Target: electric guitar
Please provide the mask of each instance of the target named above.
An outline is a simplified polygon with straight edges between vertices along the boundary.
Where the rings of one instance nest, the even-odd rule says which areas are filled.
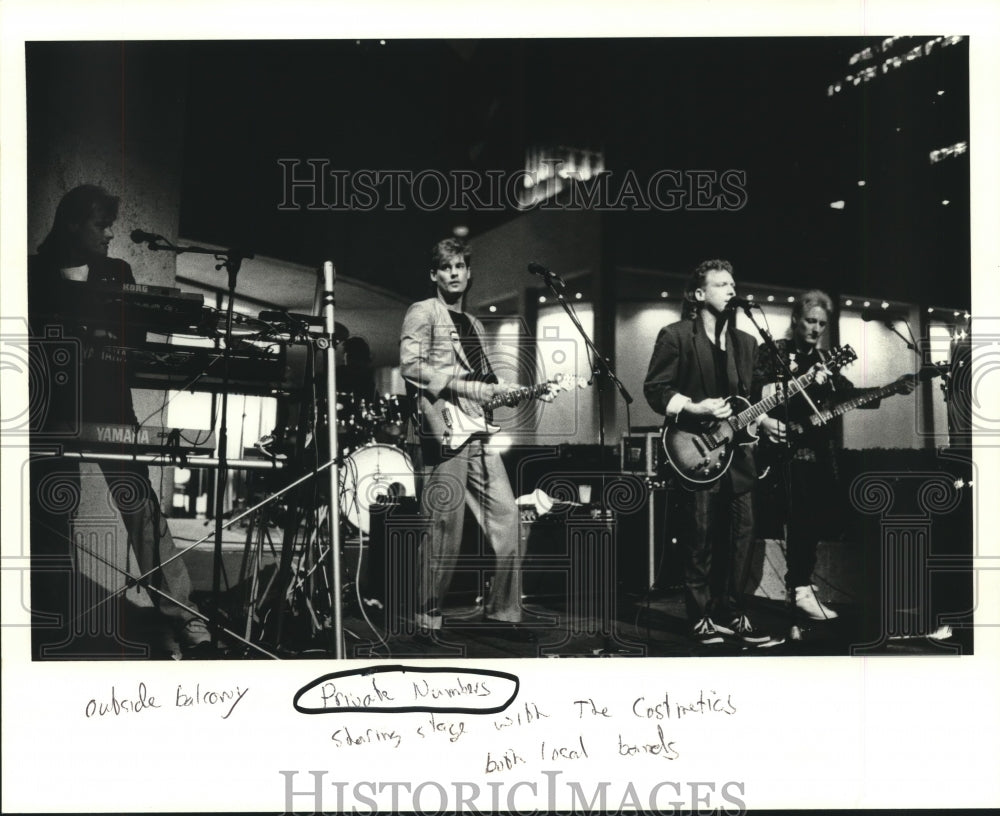
[[[782,460],[784,453],[795,447],[794,440],[812,430],[820,427],[833,419],[865,405],[892,395],[905,392],[906,386],[904,382],[896,381],[877,388],[866,389],[857,396],[825,409],[821,409],[818,414],[810,413],[805,420],[786,423],[786,434],[792,445],[776,443],[761,438],[756,454],[756,460],[760,479],[766,478],[770,470]],[[916,376],[918,382],[922,382],[942,375],[946,368],[941,364],[931,364],[920,370]]]
[[[777,391],[752,406],[747,399],[740,396],[731,396],[727,400],[735,413],[723,420],[713,419],[700,419],[681,412],[676,422],[665,426],[662,433],[662,443],[667,463],[676,475],[691,485],[706,485],[715,482],[725,474],[731,464],[736,444],[750,444],[756,440],[756,424],[762,416],[784,401],[783,393]],[[857,355],[850,346],[832,349],[824,364],[815,366],[789,383],[788,394],[793,395],[809,386],[823,367],[831,371],[847,365],[857,359]]]
[[[589,383],[585,378],[574,375],[557,374],[549,380],[501,394],[482,404],[484,415],[475,417],[462,410],[456,403],[444,398],[439,399],[429,404],[421,399],[424,426],[431,436],[449,452],[457,452],[474,437],[488,439],[501,429],[499,425],[494,424],[492,414],[494,409],[504,406],[511,407],[540,396],[548,391],[551,386],[556,386],[558,391],[587,387]]]

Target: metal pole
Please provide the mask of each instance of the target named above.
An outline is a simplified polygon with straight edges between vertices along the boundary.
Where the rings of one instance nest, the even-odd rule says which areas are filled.
[[[325,331],[327,344],[325,349],[327,394],[328,460],[333,463],[329,469],[329,504],[328,519],[331,547],[334,641],[337,660],[345,658],[342,616],[342,591],[340,545],[339,471],[338,458],[336,369],[335,348],[335,300],[334,293],[335,271],[332,262],[328,261],[323,263],[323,287],[321,301],[325,323]]]

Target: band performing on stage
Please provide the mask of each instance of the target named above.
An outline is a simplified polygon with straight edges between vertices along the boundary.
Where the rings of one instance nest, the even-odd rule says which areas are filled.
[[[454,236],[434,243],[424,269],[429,295],[409,305],[399,328],[396,394],[379,381],[365,333],[336,321],[333,275],[318,280],[314,314],[272,310],[236,315],[205,306],[202,295],[138,281],[129,264],[108,255],[120,199],[97,185],[72,188],[60,201],[48,236],[29,261],[29,306],[36,370],[68,374],[31,380],[32,400],[45,405],[32,432],[30,533],[35,659],[133,654],[181,658],[465,654],[531,656],[564,647],[576,655],[786,652],[802,642],[852,643],[867,634],[854,607],[875,602],[863,580],[850,587],[817,576],[824,541],[823,575],[858,576],[873,560],[844,543],[851,487],[840,472],[841,415],[914,391],[920,380],[949,375],[946,363],[932,363],[875,388],[856,388],[842,371],[859,362],[853,347],[823,342],[839,317],[834,297],[815,288],[789,296],[790,324],[776,341],[756,319],[729,260],[704,260],[689,273],[679,316],[626,352],[649,361],[641,389],[649,407],[663,418],[641,468],[628,463],[637,428],[580,462],[569,433],[555,447],[510,445],[510,428],[536,432],[550,409],[580,420],[574,388],[595,384],[598,402],[614,376],[565,297],[559,275],[531,262],[575,326],[583,369],[564,376],[541,366],[540,339],[520,335],[514,356],[485,311],[473,313],[466,300],[474,282],[471,244]],[[132,387],[168,394],[206,393],[212,414],[200,430],[155,426],[134,407]],[[245,430],[228,427],[224,396],[255,395],[276,400],[274,423],[251,445],[227,450],[225,440]],[[87,529],[106,509],[117,512],[126,536],[109,551]],[[136,230],[132,239],[152,251],[213,253]],[[206,487],[198,515],[177,486],[151,467]],[[170,531],[200,519],[216,528],[183,549]],[[103,479],[104,508],[83,507],[81,477]],[[779,572],[771,587],[750,579],[754,558]],[[219,253],[220,260],[233,278],[245,253]],[[640,499],[622,505],[617,488],[632,490]]]

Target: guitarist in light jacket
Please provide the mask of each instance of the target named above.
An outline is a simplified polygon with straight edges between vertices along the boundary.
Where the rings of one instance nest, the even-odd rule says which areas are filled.
[[[461,413],[486,425],[482,405],[492,399],[517,391],[521,386],[499,382],[486,356],[482,323],[464,312],[464,299],[471,280],[471,255],[467,244],[456,239],[445,239],[432,247],[430,277],[436,289],[434,297],[414,303],[404,316],[400,344],[401,372],[414,405],[425,476],[422,489],[422,507],[431,520],[431,533],[419,545],[420,583],[417,594],[416,625],[423,634],[442,629],[441,607],[451,582],[461,545],[466,504],[470,507],[496,557],[496,573],[484,603],[485,620],[491,623],[490,633],[516,640],[532,640],[531,631],[521,628],[520,571],[523,556],[518,531],[518,509],[501,456],[484,446],[484,437],[476,434],[459,446],[451,446]]]
[[[685,295],[685,319],[663,327],[657,337],[644,384],[644,394],[652,409],[666,416],[666,423],[698,423],[726,419],[733,414],[727,396],[748,396],[758,347],[754,337],[735,328],[733,313],[726,305],[736,295],[732,264],[722,259],[702,262],[692,274]],[[754,630],[740,603],[741,591],[736,582],[742,573],[739,562],[748,554],[753,528],[751,492],[755,482],[754,460],[740,447],[736,448],[728,471],[712,484],[696,486],[681,483],[686,489],[681,492],[685,529],[680,539],[683,554],[686,606],[693,639],[705,645],[719,644],[733,635],[749,643],[767,642],[770,638]]]

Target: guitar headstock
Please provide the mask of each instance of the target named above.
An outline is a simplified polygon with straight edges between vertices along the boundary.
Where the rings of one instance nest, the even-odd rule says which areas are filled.
[[[581,389],[588,387],[590,383],[588,379],[577,375],[558,373],[547,380],[546,383],[555,387],[556,392],[564,390]]]
[[[858,359],[858,355],[848,343],[842,346],[836,346],[828,350],[826,358],[824,361],[824,366],[831,371],[835,371],[852,363]]]

